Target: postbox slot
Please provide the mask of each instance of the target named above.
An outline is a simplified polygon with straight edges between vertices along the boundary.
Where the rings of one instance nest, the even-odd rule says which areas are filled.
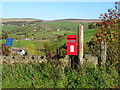
[[[69,43],[75,43],[75,40],[68,40]]]

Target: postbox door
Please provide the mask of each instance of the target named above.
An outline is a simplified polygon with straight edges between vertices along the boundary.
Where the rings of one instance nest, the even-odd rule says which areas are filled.
[[[67,46],[67,55],[77,55],[77,44],[75,43],[68,43]]]

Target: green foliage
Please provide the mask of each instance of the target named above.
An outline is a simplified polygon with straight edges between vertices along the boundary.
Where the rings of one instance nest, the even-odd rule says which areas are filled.
[[[26,47],[27,50],[30,55],[35,55],[36,48],[35,48],[34,44],[27,44]]]
[[[21,26],[17,26],[7,25],[3,25],[2,27],[2,31],[8,32],[11,31],[11,32],[16,29],[20,27]]]
[[[114,9],[108,9],[108,13],[102,14],[101,13],[100,17],[102,20],[103,21],[99,23],[100,25],[98,27],[98,33],[93,37],[91,42],[89,43],[91,50],[91,52],[95,54],[96,56],[100,56],[100,51],[99,53],[100,47],[100,45],[101,41],[105,41],[107,44],[107,60],[111,62],[112,63],[118,63],[118,59],[119,61],[118,57],[120,53],[119,50],[119,34],[120,36],[119,32],[120,24],[119,26],[120,20],[119,18],[118,20],[117,10],[118,12],[118,5],[116,4]]]
[[[73,70],[70,68],[65,67],[64,72],[60,71],[58,72],[59,68],[52,63],[50,62],[46,64],[45,63],[31,64],[3,64],[2,74],[2,78],[3,88],[111,88],[118,87],[118,73],[114,66],[114,65],[110,67],[106,68],[106,66],[101,66],[100,68],[96,67],[94,67],[90,62],[84,63],[83,67],[78,69],[79,70]]]
[[[87,42],[91,41],[93,36],[98,32],[98,29],[87,29],[89,30],[84,30],[84,41]]]
[[[88,29],[92,29],[96,27],[95,26],[93,23],[91,23],[88,25]]]
[[[114,66],[110,67],[105,68],[107,67],[104,65],[105,66],[101,66],[100,70],[99,68],[99,74],[98,72],[99,76],[98,75],[99,83],[99,87],[104,88],[109,88],[118,87],[118,74],[119,76],[118,72]]]
[[[2,39],[7,39],[8,38],[8,34],[6,32],[2,32]]]
[[[1,46],[2,50],[1,48],[2,54],[3,55],[7,56],[11,54],[12,50],[12,47],[10,46],[5,46],[5,44],[2,44],[2,48]]]
[[[45,43],[44,42],[44,46],[45,50],[49,51],[53,49],[52,48],[51,46],[52,46],[50,42],[48,43],[49,42]]]
[[[87,43],[85,42],[84,41],[84,45],[83,49],[85,54],[89,53],[90,49]]]
[[[66,49],[62,49],[64,48],[60,49],[60,56],[65,56],[66,54]]]
[[[45,55],[47,55],[47,58],[48,60],[52,58],[56,52],[56,51],[54,47],[54,43],[48,42],[46,43],[44,43]]]

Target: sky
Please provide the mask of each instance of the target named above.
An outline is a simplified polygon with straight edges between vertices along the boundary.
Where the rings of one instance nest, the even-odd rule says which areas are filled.
[[[114,8],[114,2],[2,2],[2,17],[0,17],[1,18],[33,18],[45,20],[49,20],[64,19],[99,19],[97,18],[101,15],[100,14],[107,12],[108,9],[113,8]]]

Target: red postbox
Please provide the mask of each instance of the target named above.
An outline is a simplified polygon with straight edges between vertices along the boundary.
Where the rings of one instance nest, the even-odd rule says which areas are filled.
[[[67,35],[67,55],[77,55],[77,35]]]

